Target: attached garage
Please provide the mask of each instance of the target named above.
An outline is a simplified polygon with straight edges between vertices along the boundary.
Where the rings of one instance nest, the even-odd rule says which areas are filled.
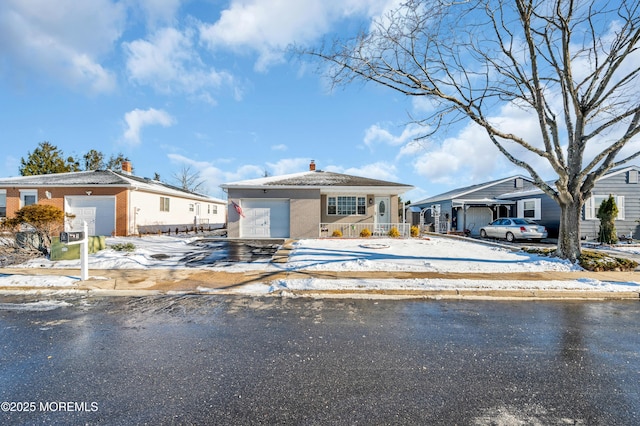
[[[244,216],[241,220],[240,227],[240,238],[288,238],[290,235],[290,204],[289,200],[245,200],[241,200],[241,206]]]
[[[74,219],[68,221],[67,230],[77,230],[82,229],[83,220],[87,222],[89,235],[96,235],[111,236],[116,229],[116,200],[115,196],[67,196],[65,199],[65,213],[75,215]]]

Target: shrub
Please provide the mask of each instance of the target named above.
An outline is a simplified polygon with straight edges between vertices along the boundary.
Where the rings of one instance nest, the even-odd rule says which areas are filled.
[[[366,238],[371,237],[372,234],[370,230],[366,228],[364,228],[360,233],[360,237],[362,238]]]
[[[341,231],[339,230],[334,230],[331,236],[334,237],[342,237],[343,235]]]
[[[412,237],[417,237],[421,234],[420,233],[419,227],[414,225],[415,226],[411,226],[410,231],[411,238]]]
[[[53,235],[63,230],[65,213],[60,209],[52,205],[32,204],[22,208],[16,212],[14,217],[6,219],[3,224],[3,228],[18,231],[21,227],[26,226],[33,229],[36,239],[36,243],[28,243],[43,254],[48,255],[50,249]],[[28,238],[23,241],[33,241]]]
[[[618,208],[614,198],[611,194],[608,199],[604,200],[599,207],[597,214],[597,216],[600,220],[600,227],[598,237],[599,242],[607,244],[615,244],[618,242],[618,238],[616,234],[615,221],[618,214]]]
[[[116,251],[120,251],[131,252],[135,251],[135,247],[136,248],[134,244],[130,242],[126,243],[117,243],[110,246],[110,248]]]
[[[389,230],[388,235],[389,237],[396,238],[400,237],[400,233],[397,227],[393,227]]]
[[[632,260],[624,258],[614,257],[606,253],[589,251],[583,250],[578,260],[580,265],[580,266],[587,270],[599,272],[604,271],[631,271],[638,267],[638,263]]]

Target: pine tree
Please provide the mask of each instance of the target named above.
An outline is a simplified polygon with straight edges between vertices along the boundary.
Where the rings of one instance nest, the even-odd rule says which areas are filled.
[[[88,171],[97,170],[101,170],[105,168],[104,155],[103,153],[98,151],[94,149],[90,149],[83,157],[84,165],[84,170]]]
[[[34,151],[28,153],[27,159],[21,157],[21,164],[19,168],[19,173],[24,176],[59,173],[69,172],[78,170],[78,166],[73,158],[64,159],[62,151],[49,142],[45,141],[40,143]]]
[[[598,240],[599,242],[607,244],[614,244],[618,242],[618,238],[616,234],[615,221],[618,214],[618,209],[614,198],[611,194],[608,199],[604,200],[600,205],[598,211],[597,216],[600,220],[600,226]]]
[[[119,153],[115,155],[112,154],[106,164],[106,168],[115,171],[122,171],[122,164],[124,161],[128,161],[130,160],[121,153]]]

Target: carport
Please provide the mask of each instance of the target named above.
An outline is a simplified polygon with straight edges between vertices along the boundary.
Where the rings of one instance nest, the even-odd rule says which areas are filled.
[[[463,230],[469,229],[471,235],[479,235],[480,229],[483,225],[487,224],[499,217],[507,217],[511,216],[511,207],[516,204],[514,201],[506,200],[500,200],[489,198],[483,199],[452,199],[452,209],[456,210],[456,217],[457,223],[462,225]]]

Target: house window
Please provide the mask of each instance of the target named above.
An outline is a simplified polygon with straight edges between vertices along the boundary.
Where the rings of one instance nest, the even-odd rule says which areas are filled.
[[[36,204],[37,202],[37,190],[20,190],[20,196],[21,208],[29,205]]]
[[[586,200],[585,205],[585,220],[599,220],[597,217],[598,210],[603,201],[609,198],[609,195],[593,195]],[[618,214],[616,220],[625,220],[625,197],[613,195],[618,209]]]
[[[194,212],[194,204],[189,204],[189,212]]]
[[[160,197],[160,211],[163,212],[169,212],[170,210],[170,199],[167,197]]]
[[[518,217],[528,218],[534,220],[541,220],[541,201],[538,197],[533,199],[525,199],[517,201],[517,213]]]
[[[358,197],[357,204],[357,214],[360,215],[365,215],[366,213],[366,198],[362,197]]]
[[[354,215],[364,215],[366,212],[366,197],[346,196],[338,196],[336,197],[328,197],[327,210],[327,215],[339,215],[343,216]]]
[[[638,177],[638,170],[630,170],[628,173],[628,183],[631,184],[637,184],[639,180]]]
[[[212,208],[212,212],[213,214],[217,214],[218,212],[217,205],[213,205]]]
[[[6,191],[2,190],[1,192],[0,190],[0,218],[6,218]]]

